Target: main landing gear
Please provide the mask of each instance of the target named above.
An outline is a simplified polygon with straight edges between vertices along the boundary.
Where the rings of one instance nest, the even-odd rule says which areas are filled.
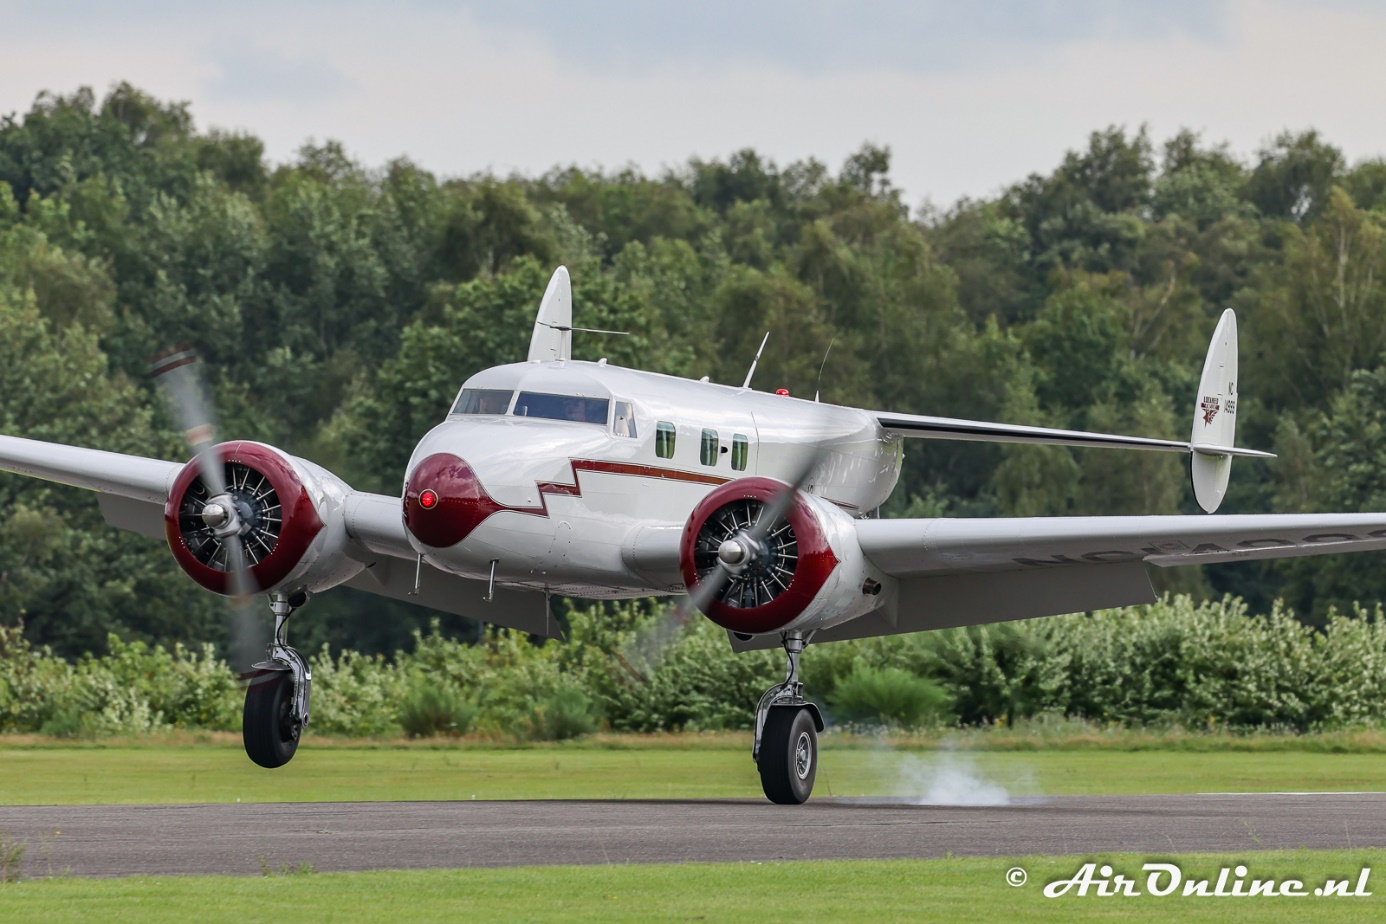
[[[780,804],[801,804],[809,798],[815,782],[818,756],[817,733],[823,730],[824,724],[818,706],[803,699],[803,686],[798,673],[798,658],[811,638],[800,632],[782,633],[782,641],[788,660],[786,680],[766,690],[757,706],[753,757],[758,766],[764,793],[771,801]]]
[[[300,592],[292,595],[276,593],[270,595],[271,609],[275,617],[274,638],[267,650],[268,659],[254,665],[249,677],[243,715],[243,740],[246,753],[252,761],[262,767],[273,769],[284,765],[294,756],[303,728],[308,724],[311,672],[305,659],[285,642],[285,626],[291,613],[307,601],[307,593]]]

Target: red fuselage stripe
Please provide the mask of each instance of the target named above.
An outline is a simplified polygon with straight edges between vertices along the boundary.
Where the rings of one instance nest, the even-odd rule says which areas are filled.
[[[549,517],[546,500],[546,496],[562,496],[583,497],[579,476],[581,472],[588,472],[652,478],[716,486],[732,480],[721,476],[684,471],[646,465],[592,460],[570,459],[570,465],[573,472],[573,484],[555,482],[537,482],[536,486],[539,496],[539,505],[535,507],[519,507],[497,504],[498,511],[512,512],[544,517]]]
[[[647,465],[590,460],[572,459],[570,463],[573,473],[574,483],[570,485],[556,482],[537,483],[537,487],[541,495],[546,494],[580,496],[579,472],[590,472],[643,477],[710,485],[720,485],[730,480],[717,475],[689,472]]]
[[[462,541],[495,513],[506,512],[548,518],[547,496],[582,497],[579,473],[586,472],[655,478],[660,480],[712,485],[723,484],[730,480],[717,475],[688,472],[645,465],[569,459],[573,475],[573,483],[543,482],[535,483],[539,502],[536,506],[513,506],[500,503],[492,497],[472,468],[461,457],[442,452],[424,459],[412,472],[404,497],[404,516],[406,528],[428,546],[446,548]],[[431,506],[423,507],[422,497],[432,491],[437,498]]]

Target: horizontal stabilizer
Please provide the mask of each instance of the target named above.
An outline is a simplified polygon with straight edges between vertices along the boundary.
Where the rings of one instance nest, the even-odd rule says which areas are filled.
[[[1141,437],[929,416],[876,412],[880,427],[895,435],[918,438],[1095,448],[1116,448],[1189,453],[1194,491],[1201,508],[1210,513],[1216,510],[1225,495],[1232,457],[1275,458],[1273,453],[1234,446],[1237,399],[1237,335],[1235,314],[1228,308],[1219,321],[1203,368],[1191,439],[1187,442]]]
[[[1010,443],[1022,443],[1101,448],[1119,448],[1189,453],[1191,447],[1187,442],[1110,434],[917,415],[877,413],[878,422],[886,430],[904,436],[919,438]]]
[[[1192,444],[1191,448],[1195,454],[1210,456],[1222,456],[1264,458],[1276,458],[1276,454],[1264,451],[1237,447],[1206,444]]]

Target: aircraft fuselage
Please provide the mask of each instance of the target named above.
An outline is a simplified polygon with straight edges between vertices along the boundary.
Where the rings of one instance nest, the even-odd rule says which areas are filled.
[[[873,415],[861,410],[584,361],[507,364],[480,372],[467,380],[446,420],[427,433],[413,451],[403,484],[406,522],[414,547],[439,569],[486,580],[494,563],[497,583],[583,597],[619,597],[685,592],[679,573],[651,567],[676,540],[695,505],[716,486],[738,478],[760,475],[784,480],[821,452],[806,491],[832,502],[854,517],[868,514],[886,500],[898,480],[902,455],[900,438],[884,432]]]

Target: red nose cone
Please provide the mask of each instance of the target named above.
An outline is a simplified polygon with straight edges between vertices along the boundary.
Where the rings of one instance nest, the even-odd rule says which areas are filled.
[[[547,515],[542,506],[535,508],[512,508],[496,502],[489,494],[469,464],[454,454],[440,453],[425,458],[411,473],[404,495],[404,521],[407,529],[425,545],[436,548],[447,548],[462,541],[490,516],[506,510],[541,516]]]

